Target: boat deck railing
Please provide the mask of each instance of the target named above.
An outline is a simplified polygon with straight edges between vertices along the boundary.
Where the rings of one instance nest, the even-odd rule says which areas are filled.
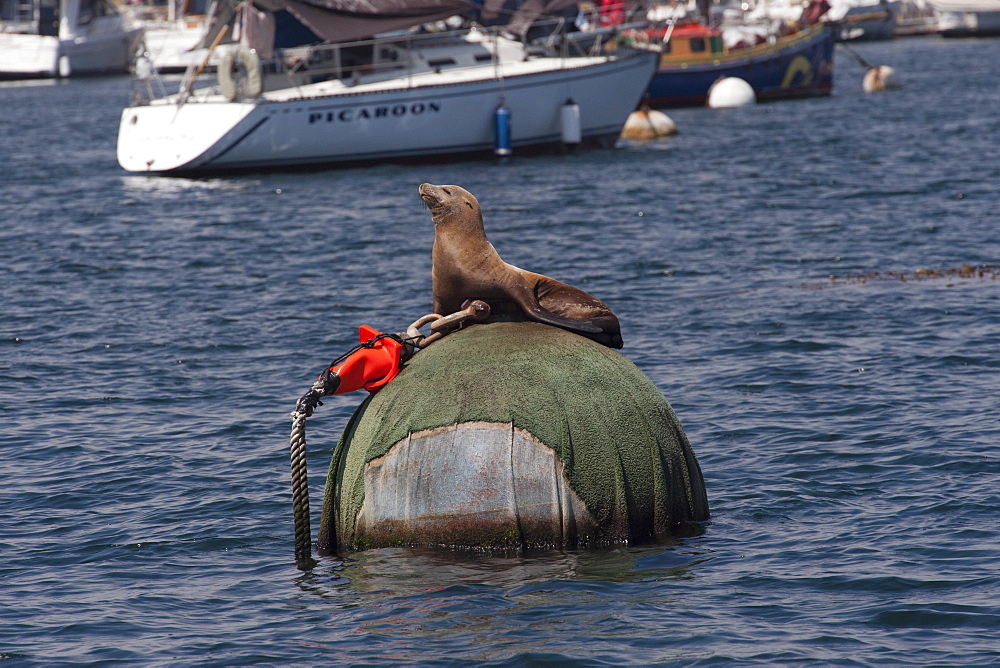
[[[136,67],[132,105],[146,104],[151,100],[177,94],[187,102],[196,102],[220,93],[220,79],[231,78],[238,84],[256,78],[261,84],[252,83],[251,90],[239,97],[252,97],[266,91],[293,88],[323,81],[339,80],[348,85],[372,82],[454,67],[493,62],[497,58],[525,58],[542,53],[540,48],[524,49],[522,45],[503,39],[500,31],[478,28],[479,40],[462,39],[471,32],[464,30],[433,32],[404,32],[356,41],[318,44],[281,49],[264,58],[235,44],[226,44],[216,47],[221,53],[244,54],[245,57],[219,58],[220,68],[229,67],[229,71],[210,71],[203,65],[219,53],[208,53],[201,66],[189,68],[178,85],[162,80],[150,65],[141,74]]]
[[[612,51],[617,37],[625,30],[639,26],[621,26],[582,32],[566,32],[565,22],[553,21],[549,33],[528,42],[515,39],[498,28],[475,27],[467,29],[432,32],[402,32],[359,41],[318,44],[277,50],[267,59],[233,44],[218,46],[234,56],[220,59],[219,71],[211,72],[202,67],[190,67],[172,93],[151,67],[134,78],[132,106],[143,105],[154,99],[178,95],[184,103],[203,101],[228,89],[230,99],[251,99],[269,91],[289,89],[326,81],[339,81],[348,86],[409,77],[428,72],[440,72],[448,69],[488,65],[542,57],[570,57],[605,55]],[[205,64],[213,54],[205,56]]]
[[[19,15],[13,18],[0,20],[0,34],[39,34],[39,22],[30,15],[23,16]]]
[[[265,72],[285,79],[272,82],[274,87],[285,88],[335,79],[348,83],[370,82],[428,71],[438,71],[459,66],[480,65],[510,55],[500,53],[503,47],[497,41],[497,34],[481,31],[481,42],[471,42],[461,39],[469,31],[444,31],[435,33],[407,33],[351,42],[315,45],[285,49],[263,64]]]

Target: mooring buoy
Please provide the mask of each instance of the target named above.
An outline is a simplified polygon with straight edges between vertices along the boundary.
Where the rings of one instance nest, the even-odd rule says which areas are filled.
[[[737,77],[725,77],[714,82],[708,92],[708,107],[713,108],[731,108],[745,106],[756,103],[756,97],[753,87],[746,81]]]
[[[327,552],[407,545],[510,549],[537,547],[583,547],[646,541],[666,537],[710,515],[701,470],[680,423],[662,393],[634,364],[616,351],[570,332],[536,322],[499,322],[468,327],[444,338],[416,354],[397,377],[368,398],[355,412],[337,444],[328,475],[317,546]]]
[[[621,133],[623,139],[635,141],[646,141],[679,134],[677,127],[672,119],[663,112],[644,106],[630,114],[625,123]]]
[[[871,66],[866,72],[863,79],[863,89],[866,93],[879,92],[898,88],[899,84],[895,76],[896,72],[894,68],[886,65]]]

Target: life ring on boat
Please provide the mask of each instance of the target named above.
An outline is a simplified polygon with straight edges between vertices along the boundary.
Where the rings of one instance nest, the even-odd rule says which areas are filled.
[[[812,82],[814,74],[812,66],[809,60],[804,55],[797,55],[792,60],[785,72],[780,88],[789,88],[797,75],[801,75],[801,81],[800,85],[807,86]]]
[[[220,92],[229,100],[235,100],[239,98],[253,98],[261,94],[263,88],[262,83],[262,69],[259,56],[254,50],[241,47],[236,49],[227,51],[222,57],[217,68],[217,75]]]

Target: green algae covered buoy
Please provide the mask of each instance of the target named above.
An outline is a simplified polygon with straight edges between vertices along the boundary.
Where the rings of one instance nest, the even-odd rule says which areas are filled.
[[[646,541],[668,536],[686,523],[707,520],[709,513],[702,473],[683,429],[663,395],[637,367],[619,353],[573,333],[535,322],[505,322],[472,326],[448,336],[415,355],[397,378],[364,401],[350,420],[336,448],[328,475],[318,542],[321,551],[352,550],[399,545],[437,545],[486,548],[579,547]]]

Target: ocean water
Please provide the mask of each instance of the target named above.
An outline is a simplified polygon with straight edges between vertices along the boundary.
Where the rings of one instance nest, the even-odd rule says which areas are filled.
[[[125,174],[114,161],[117,116],[129,93],[126,78],[0,86],[0,196],[0,656],[8,665],[109,664],[176,665],[344,664],[541,665],[670,664],[987,665],[1000,663],[1000,279],[1000,116],[1000,40],[943,40],[931,37],[853,46],[866,60],[895,67],[905,87],[880,95],[861,93],[862,68],[840,49],[833,97],[721,111],[690,109],[669,112],[682,134],[666,141],[575,155],[461,163],[187,180]],[[322,558],[310,573],[295,569],[287,451],[291,409],[325,364],[353,344],[360,323],[396,331],[430,310],[431,222],[415,191],[423,181],[460,184],[480,197],[490,238],[506,260],[584,288],[612,305],[622,320],[626,354],[662,389],[684,425],[705,473],[712,518],[701,533],[660,544],[510,556],[393,548]],[[331,450],[361,394],[330,397],[308,424],[314,527]]]

